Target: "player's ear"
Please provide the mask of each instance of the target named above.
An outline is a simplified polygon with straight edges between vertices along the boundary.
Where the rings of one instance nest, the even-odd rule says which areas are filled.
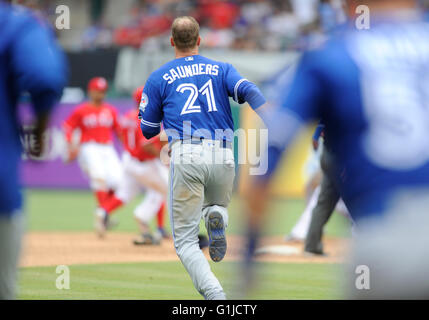
[[[200,46],[201,39],[200,35],[197,40],[197,44],[196,42],[197,46]]]
[[[171,38],[170,36],[170,42],[172,47],[175,47],[174,41],[172,36]]]

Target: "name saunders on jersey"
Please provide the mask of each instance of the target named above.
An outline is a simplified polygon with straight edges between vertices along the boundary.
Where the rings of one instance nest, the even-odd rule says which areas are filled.
[[[188,65],[178,66],[169,70],[169,73],[165,73],[162,78],[170,84],[174,82],[175,80],[194,76],[198,75],[202,75],[206,74],[216,76],[219,74],[219,65],[199,63],[200,64],[194,64]]]

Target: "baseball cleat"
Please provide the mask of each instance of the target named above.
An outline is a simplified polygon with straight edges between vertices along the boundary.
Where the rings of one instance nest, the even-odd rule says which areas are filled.
[[[298,243],[305,241],[305,238],[303,238],[296,236],[292,234],[290,234],[285,236],[285,242]]]
[[[118,225],[118,221],[111,219],[105,210],[101,208],[97,208],[95,215],[95,228],[97,235],[101,238],[103,238],[107,230],[109,230],[117,226]]]
[[[325,257],[329,255],[322,250],[304,250],[303,253],[304,256],[309,257]]]
[[[208,217],[208,225],[209,247],[209,253],[211,258],[214,262],[218,262],[222,260],[226,254],[227,244],[225,234],[224,221],[222,215],[218,212],[211,212]]]
[[[143,234],[137,239],[133,240],[133,244],[136,245],[159,245],[160,243],[160,238],[152,235],[153,234],[145,233],[147,234]]]
[[[208,238],[204,235],[203,234],[199,234],[198,237],[199,241],[199,245],[200,249],[203,249],[209,246],[209,242]]]
[[[109,230],[113,229],[119,225],[119,222],[115,219],[110,218],[110,217],[111,216],[107,215],[105,221],[105,225],[107,230]]]
[[[104,215],[100,214],[96,213],[95,218],[95,230],[97,234],[100,238],[103,238],[106,232],[107,228],[106,226],[107,214],[103,216]]]
[[[165,229],[161,227],[158,227],[158,231],[164,240],[165,239],[169,239],[170,237],[169,235]]]

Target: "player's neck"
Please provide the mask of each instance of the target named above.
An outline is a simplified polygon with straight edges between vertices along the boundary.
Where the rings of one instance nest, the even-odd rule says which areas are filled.
[[[92,105],[96,107],[101,107],[103,103],[103,101],[90,101],[91,105]]]
[[[181,51],[177,50],[175,51],[175,55],[176,59],[191,56],[200,54],[199,53],[198,46],[197,48],[186,51]]]

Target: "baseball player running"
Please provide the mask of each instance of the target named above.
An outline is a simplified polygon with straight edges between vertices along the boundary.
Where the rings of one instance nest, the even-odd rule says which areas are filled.
[[[144,138],[139,127],[138,110],[142,95],[143,87],[135,89],[134,95],[137,105],[135,109],[128,112],[123,116],[120,122],[122,132],[124,151],[122,161],[124,172],[116,193],[100,207],[105,211],[104,215],[109,215],[116,209],[132,200],[143,188],[147,189],[145,197],[143,201],[134,211],[134,215],[139,227],[141,234],[141,238],[134,240],[134,244],[139,245],[143,245],[158,244],[161,237],[155,237],[151,232],[149,225],[150,220],[156,215],[163,217],[168,183],[168,170],[166,166],[162,164],[159,158],[162,147],[167,142],[161,142],[159,135],[148,140]],[[158,219],[158,226],[162,236],[166,236],[162,223],[162,219]]]
[[[199,221],[204,218],[209,237],[209,251],[211,259],[216,262],[221,261],[225,255],[227,246],[225,232],[228,221],[227,207],[230,201],[235,173],[235,166],[232,147],[233,131],[233,121],[229,101],[229,97],[240,103],[248,102],[254,110],[266,102],[256,85],[241,77],[232,65],[212,60],[198,54],[198,47],[200,43],[199,26],[194,18],[186,16],[176,18],[172,25],[171,45],[175,48],[175,58],[151,74],[146,83],[140,105],[141,130],[147,139],[159,134],[162,121],[170,143],[171,155],[169,181],[169,209],[175,247],[177,254],[190,275],[194,285],[200,294],[206,299],[226,299],[225,293],[219,282],[212,272],[208,263],[198,245]]]
[[[80,166],[82,170],[88,177],[90,181],[90,187],[94,191],[98,205],[96,212],[95,227],[97,232],[100,237],[104,235],[106,229],[110,224],[104,210],[99,209],[111,198],[121,179],[122,169],[119,158],[113,146],[113,131],[121,138],[121,132],[118,120],[117,112],[113,106],[104,102],[105,94],[108,88],[107,81],[101,77],[95,77],[90,80],[88,84],[88,89],[89,101],[78,105],[76,108],[66,120],[63,125],[68,146],[68,161],[72,161],[77,157]],[[80,137],[79,141],[76,145],[73,140],[73,134],[77,128],[80,132]]]
[[[50,111],[60,97],[65,84],[67,71],[63,54],[55,42],[51,32],[44,26],[27,10],[23,8],[17,9],[0,1],[0,19],[1,23],[0,34],[0,148],[1,152],[0,161],[0,299],[14,299],[16,290],[16,276],[23,230],[22,195],[19,183],[19,164],[22,153],[16,114],[18,98],[22,92],[26,91],[30,94],[36,118],[34,134],[33,138],[39,148],[34,148],[32,154],[39,157],[43,150],[43,142],[42,135],[47,123]]]

